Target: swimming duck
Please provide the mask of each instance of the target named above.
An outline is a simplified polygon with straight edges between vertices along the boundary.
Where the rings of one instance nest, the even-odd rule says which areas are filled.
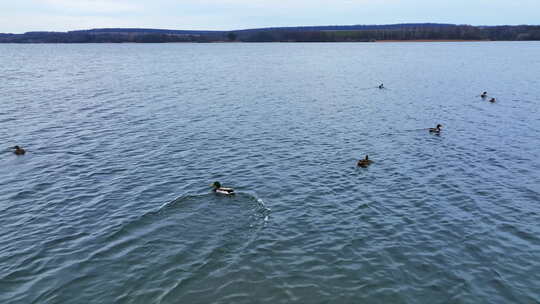
[[[429,132],[432,133],[439,133],[441,132],[441,128],[442,126],[443,125],[439,124],[434,128],[429,128]]]
[[[489,102],[494,103],[496,102],[496,99],[495,98],[491,98],[489,101]]]
[[[19,155],[24,155],[26,153],[25,149],[24,149],[17,145],[13,147],[14,151],[13,150],[14,154]]]
[[[487,92],[484,92],[479,96],[484,99],[485,98],[487,97]]]
[[[220,194],[229,195],[234,195],[234,189],[230,188],[225,188],[221,186],[220,182],[215,182],[212,184],[213,190],[213,191]]]
[[[368,155],[366,155],[364,159],[358,161],[357,164],[358,167],[366,168],[367,167],[371,164],[372,164],[372,163],[371,159],[370,161]]]
[[[379,89],[383,89],[384,88],[384,84],[381,83],[378,87]]]

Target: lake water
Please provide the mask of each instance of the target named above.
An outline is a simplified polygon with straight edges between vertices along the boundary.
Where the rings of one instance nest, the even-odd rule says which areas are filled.
[[[0,268],[0,303],[536,303],[540,302],[540,42],[484,42],[480,43],[207,44],[0,45]],[[215,181],[237,189],[235,198],[212,194],[209,184]],[[374,162],[368,169],[356,168],[356,161],[368,154]],[[17,157],[7,148],[17,144],[27,149],[27,155]],[[438,137],[425,129],[441,123],[444,130]],[[478,97],[484,91],[498,100],[493,104]],[[375,88],[383,81],[387,89]]]

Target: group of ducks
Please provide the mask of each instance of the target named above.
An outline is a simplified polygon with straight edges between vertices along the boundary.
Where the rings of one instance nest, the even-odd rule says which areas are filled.
[[[365,158],[358,161],[357,164],[358,167],[366,168],[373,163],[370,159],[368,155],[366,155]],[[442,129],[442,125],[440,124],[436,124],[438,125],[434,128],[430,128],[428,129],[430,133],[436,134],[440,134]],[[487,92],[484,91],[480,96],[482,99],[486,99],[488,97]],[[381,83],[378,88],[381,89],[385,89],[384,84]],[[496,102],[496,98],[492,98],[488,101],[492,103]]]
[[[234,189],[230,188],[222,187],[221,183],[216,181],[212,184],[213,192],[220,194],[227,195],[234,195],[235,193]],[[374,162],[368,158],[370,157],[367,154],[364,159],[362,159],[357,162],[357,166],[362,168],[366,168]],[[18,145],[11,148],[14,154],[19,155],[25,155],[26,151]],[[429,128],[429,133],[440,134],[442,129],[442,124],[437,124],[436,128]],[[480,96],[482,99],[486,99],[488,97],[487,92],[483,92]],[[380,89],[384,89],[385,88],[383,84],[381,84],[377,87]],[[494,97],[489,100],[493,104],[496,100]]]
[[[211,186],[213,187],[213,191],[216,193],[227,195],[233,195],[235,194],[234,190],[235,189],[222,187],[220,182],[214,182]],[[12,149],[14,154],[19,155],[24,155],[26,152],[26,150],[17,145],[16,146],[9,148]]]
[[[222,187],[220,182],[215,182],[211,185],[214,193],[221,194],[230,196],[235,194],[234,190],[235,189]],[[370,160],[368,155],[366,155],[364,159],[362,159],[357,162],[357,166],[362,168],[366,168],[372,164],[373,162],[374,161]],[[429,128],[429,133],[438,134],[440,134],[442,129],[442,125],[440,124],[436,124],[438,125],[434,128]],[[385,89],[384,84],[381,83],[378,87],[380,89]],[[482,93],[482,98],[488,97],[487,96],[487,92]],[[490,102],[494,102],[494,99]]]
[[[370,157],[367,155],[366,154],[365,158],[358,161],[357,164],[358,167],[366,168],[374,162],[368,158]],[[438,125],[434,128],[430,128],[428,129],[430,133],[436,134],[440,134],[442,130],[442,125],[440,124],[436,124]]]
[[[484,91],[480,96],[482,99],[486,99],[488,97],[487,92]],[[495,98],[491,98],[490,97],[489,102],[494,103],[496,102],[496,99]]]
[[[357,166],[360,167],[365,168],[374,163],[370,160],[368,155],[366,155],[364,159],[362,159],[357,162]],[[430,133],[439,134],[440,134],[442,129],[441,130],[442,126],[441,124],[436,124],[438,125],[434,128],[430,128],[428,129]],[[486,99],[488,97],[487,92],[483,92],[480,96],[482,99]],[[378,87],[380,89],[385,89],[384,84],[381,83]],[[496,102],[496,98],[492,98],[488,101],[492,103]]]
[[[233,188],[228,188],[222,187],[221,183],[219,182],[215,182],[211,185],[214,193],[221,194],[229,196],[234,195],[235,193]],[[357,166],[362,168],[366,168],[372,164],[373,162],[374,161],[370,160],[368,155],[366,155],[364,159],[362,159],[357,162]],[[430,128],[428,129],[430,133],[439,134],[440,134],[442,129],[442,125],[440,124],[436,124],[438,125],[434,128]]]

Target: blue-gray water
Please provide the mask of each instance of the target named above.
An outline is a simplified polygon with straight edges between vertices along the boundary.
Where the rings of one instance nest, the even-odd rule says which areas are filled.
[[[0,45],[0,256],[0,303],[493,303],[540,303],[540,42],[503,42],[493,43],[286,44],[53,45]],[[212,195],[209,184],[217,180],[238,190],[233,198]],[[367,169],[355,168],[356,161],[367,153],[375,163]],[[17,143],[27,149],[27,155],[18,158],[7,149]],[[441,136],[431,135],[425,129],[440,123],[445,127]],[[484,89],[498,100],[494,105],[477,97]],[[383,81],[387,90],[374,88]]]

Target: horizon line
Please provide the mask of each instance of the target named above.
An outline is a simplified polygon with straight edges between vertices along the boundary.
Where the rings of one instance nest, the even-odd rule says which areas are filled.
[[[179,29],[163,28],[141,27],[101,27],[69,30],[65,31],[47,30],[43,30],[27,31],[19,33],[7,32],[0,32],[0,34],[7,34],[18,35],[30,33],[65,33],[81,31],[104,30],[118,29],[121,30],[150,30],[173,31],[207,32],[223,33],[224,32],[233,32],[255,30],[264,30],[296,28],[311,28],[334,27],[343,27],[366,26],[383,26],[406,25],[435,25],[458,26],[484,27],[523,26],[540,26],[540,24],[508,24],[486,25],[477,25],[461,23],[447,23],[425,22],[409,22],[405,23],[397,23],[375,24],[356,24],[310,25],[284,26],[273,26],[261,27],[247,28],[228,30],[217,30],[195,29]]]

